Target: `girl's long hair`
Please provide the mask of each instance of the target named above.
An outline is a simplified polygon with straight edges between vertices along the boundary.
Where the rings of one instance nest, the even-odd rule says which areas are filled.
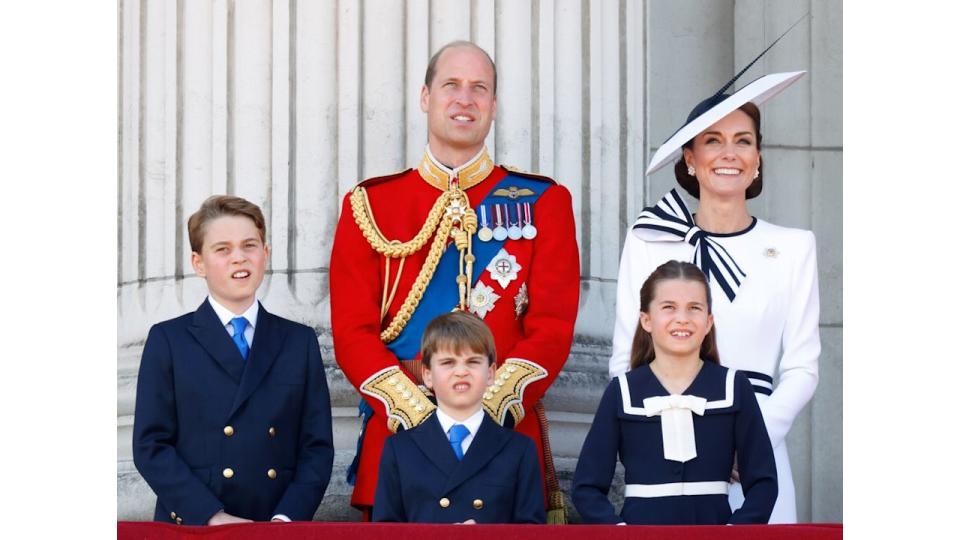
[[[660,282],[675,279],[698,282],[702,284],[706,292],[708,314],[712,314],[712,300],[710,288],[705,275],[696,265],[686,262],[671,260],[658,267],[647,279],[641,288],[640,295],[640,312],[649,313],[650,305],[655,296],[656,290]],[[645,331],[638,320],[631,352],[630,365],[631,369],[650,363],[655,359],[655,353],[651,333]],[[720,360],[716,342],[716,323],[706,335],[700,347],[700,357],[704,360],[719,364]]]

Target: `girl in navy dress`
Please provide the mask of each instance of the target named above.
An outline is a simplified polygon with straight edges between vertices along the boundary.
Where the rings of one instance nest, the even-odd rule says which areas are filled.
[[[751,383],[743,374],[719,365],[710,291],[704,274],[692,263],[669,261],[658,267],[646,280],[640,290],[640,319],[635,333],[631,355],[631,370],[612,380],[603,395],[590,430],[584,443],[573,481],[572,499],[585,523],[630,524],[724,524],[767,523],[777,497],[777,475],[773,452]],[[607,497],[618,456],[625,468],[624,506],[618,516]],[[737,461],[745,498],[743,506],[731,513],[728,498],[730,472]]]

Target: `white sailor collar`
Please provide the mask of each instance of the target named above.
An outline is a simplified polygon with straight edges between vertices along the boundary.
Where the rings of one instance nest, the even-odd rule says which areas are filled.
[[[734,391],[736,370],[705,361],[700,371],[682,395],[702,397],[706,400],[704,415],[733,412],[739,409],[739,404],[734,398]],[[621,405],[618,416],[623,419],[638,421],[659,421],[656,416],[649,417],[642,404],[645,398],[670,395],[653,373],[648,365],[643,365],[617,377],[614,383],[620,387]]]

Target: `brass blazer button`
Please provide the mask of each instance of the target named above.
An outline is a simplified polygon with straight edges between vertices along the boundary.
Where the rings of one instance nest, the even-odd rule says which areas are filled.
[[[267,476],[271,479],[276,479],[277,477],[277,473],[275,469],[272,468],[267,471]]]
[[[275,428],[271,426],[268,430],[268,434],[271,438],[275,436],[276,434],[276,430]]]
[[[175,512],[171,511],[170,516],[171,519],[175,520],[177,518],[177,514]]]
[[[234,475],[234,471],[230,468],[226,468],[222,470],[223,477],[224,477],[228,479],[232,478]]]
[[[223,428],[223,432],[225,436],[229,437],[233,435],[234,433],[234,429],[232,426],[228,425]]]
[[[484,504],[482,500],[480,499],[475,499],[473,502],[473,507],[478,510],[483,508]]]
[[[442,508],[446,508],[450,506],[450,501],[448,498],[444,497],[439,500],[439,504]]]
[[[181,525],[182,523],[182,518],[178,517],[176,519],[176,523],[177,525]]]

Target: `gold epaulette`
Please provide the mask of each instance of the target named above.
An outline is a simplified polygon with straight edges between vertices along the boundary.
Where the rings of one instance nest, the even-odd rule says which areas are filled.
[[[522,403],[524,390],[530,383],[547,377],[547,371],[539,365],[530,361],[514,358],[509,358],[497,370],[495,382],[483,395],[483,407],[491,417],[501,425],[505,423],[508,414],[512,415],[514,422],[514,426],[518,425],[525,415]]]
[[[423,391],[405,374],[396,366],[386,368],[375,373],[365,381],[359,388],[362,393],[375,398],[382,402],[385,406],[388,418],[387,424],[390,431],[395,433],[401,425],[405,429],[409,429],[418,425],[428,418],[436,408]]]
[[[555,180],[549,177],[529,172],[522,169],[514,166],[501,164],[500,166],[510,172],[516,175],[536,180],[545,181],[555,185],[558,183]]]

